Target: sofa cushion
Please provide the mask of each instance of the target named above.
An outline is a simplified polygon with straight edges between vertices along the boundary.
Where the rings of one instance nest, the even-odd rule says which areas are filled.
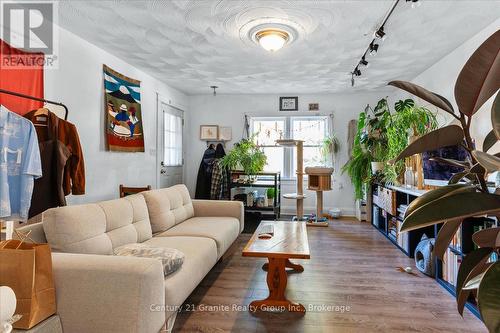
[[[154,237],[143,244],[158,247],[174,248],[182,251],[185,255],[184,264],[178,271],[165,277],[165,292],[166,318],[175,312],[175,307],[181,306],[186,299],[202,280],[215,264],[217,261],[217,250],[215,241],[209,238],[201,237],[188,237],[181,236],[177,237]]]
[[[161,232],[167,230],[175,225],[180,223],[193,216],[194,216],[194,211],[190,196],[186,186],[181,184],[166,188],[148,191],[140,193],[145,197],[149,212],[149,218],[151,222],[152,232],[155,233]]]
[[[114,249],[114,254],[120,256],[128,256],[157,259],[162,262],[164,274],[166,276],[178,270],[183,264],[185,255],[177,249],[164,247],[157,247],[142,243],[133,243],[131,244],[126,244]]]
[[[220,258],[237,238],[239,234],[240,225],[239,220],[233,217],[193,217],[175,226],[164,232],[157,235],[158,237],[181,236],[190,236],[205,237],[213,239],[217,245],[217,257]]]
[[[43,229],[48,242],[54,251],[89,254],[113,254],[113,249],[124,244],[142,242],[152,237],[152,233],[147,206],[143,196],[139,194],[119,199],[92,204],[68,206],[49,209],[42,214]]]

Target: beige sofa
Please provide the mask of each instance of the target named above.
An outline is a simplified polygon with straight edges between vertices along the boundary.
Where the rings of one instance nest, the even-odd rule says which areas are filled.
[[[149,191],[119,199],[83,205],[70,206],[51,209],[45,212],[41,223],[24,226],[21,230],[32,230],[31,237],[37,242],[48,242],[53,250],[53,270],[56,288],[57,310],[65,333],[80,332],[122,332],[158,333],[167,322],[167,329],[172,327],[178,308],[228,249],[244,228],[244,210],[241,202],[225,201],[192,200],[185,185],[177,185],[170,188]],[[156,259],[113,256],[113,249],[119,246],[137,242],[162,247],[176,248],[185,254],[184,263],[180,270],[164,278],[161,263]]]

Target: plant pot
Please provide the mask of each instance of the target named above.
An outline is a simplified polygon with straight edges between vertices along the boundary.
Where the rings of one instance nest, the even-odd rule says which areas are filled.
[[[274,198],[267,198],[268,207],[273,207],[274,205]]]
[[[383,170],[384,164],[383,162],[371,162],[372,173],[374,174],[378,171],[379,171]]]

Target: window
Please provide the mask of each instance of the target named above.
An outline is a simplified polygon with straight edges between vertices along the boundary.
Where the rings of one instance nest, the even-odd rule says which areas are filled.
[[[276,146],[275,140],[279,139],[290,138],[304,141],[304,167],[309,166],[317,165],[321,162],[320,149],[323,139],[329,134],[329,125],[327,116],[299,116],[295,117],[255,117],[251,118],[251,132],[255,137],[255,141],[263,150],[267,157],[266,171],[280,171],[284,178],[295,178],[296,164],[295,148],[291,148]]]
[[[165,166],[180,166],[183,164],[182,157],[182,117],[177,115],[171,114],[167,112],[164,112],[164,131],[163,135],[164,157],[163,161]]]

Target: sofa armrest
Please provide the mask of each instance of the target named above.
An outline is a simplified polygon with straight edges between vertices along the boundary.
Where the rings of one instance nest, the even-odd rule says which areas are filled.
[[[238,219],[240,223],[240,233],[244,230],[244,207],[242,202],[238,201],[212,200],[200,200],[196,199],[192,201],[194,209],[194,215],[197,217],[234,217]]]
[[[165,309],[157,310],[164,306],[165,296],[163,270],[161,262],[155,259],[105,255],[53,253],[52,257],[53,265],[53,271],[56,293],[57,312],[61,319],[64,332],[147,332],[156,333],[160,331],[165,322]]]

